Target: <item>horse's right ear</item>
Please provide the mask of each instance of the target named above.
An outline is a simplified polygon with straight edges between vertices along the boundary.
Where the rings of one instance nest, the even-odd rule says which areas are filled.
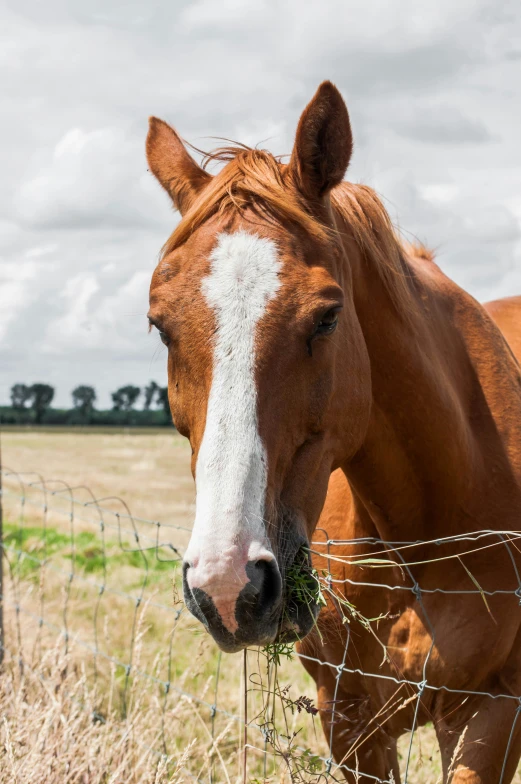
[[[288,168],[294,182],[302,193],[311,200],[321,199],[334,187],[342,181],[352,154],[353,142],[348,112],[341,94],[331,82],[325,81],[320,86],[301,116],[298,126],[293,150]]]
[[[211,179],[211,175],[201,168],[188,153],[181,139],[173,128],[163,121],[152,116],[149,120],[149,129],[146,142],[146,152],[149,168],[157,179],[173,200],[175,207],[183,214],[189,209],[201,191]]]

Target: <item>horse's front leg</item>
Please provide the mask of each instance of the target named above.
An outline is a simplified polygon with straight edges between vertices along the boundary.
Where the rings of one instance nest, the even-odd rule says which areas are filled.
[[[306,659],[300,660],[317,684],[317,706],[326,739],[330,745],[331,756],[348,784],[368,784],[375,781],[400,783],[400,775],[396,745],[396,741],[387,734],[372,714],[369,696],[361,693],[353,693],[341,683],[336,684],[336,670]],[[317,657],[317,645],[306,640],[298,645],[299,654]]]
[[[464,716],[452,707],[443,711],[445,715],[449,714],[449,719],[440,719],[435,723],[442,757],[444,784],[510,784],[515,774],[521,754],[521,717],[517,700],[507,698],[483,696],[474,698],[464,706]],[[493,694],[505,693],[505,689],[498,688]]]

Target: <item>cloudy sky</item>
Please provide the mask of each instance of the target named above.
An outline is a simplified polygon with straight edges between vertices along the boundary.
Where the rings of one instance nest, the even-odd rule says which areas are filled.
[[[57,404],[69,405],[71,388],[82,382],[96,386],[102,404],[109,404],[109,391],[129,382],[142,386],[152,378],[165,384],[165,353],[156,335],[146,334],[147,288],[159,249],[177,221],[165,195],[147,171],[143,147],[150,113],[166,119],[197,146],[212,147],[210,136],[223,136],[289,153],[298,116],[322,79],[332,79],[344,93],[351,115],[356,149],[348,178],[370,184],[386,197],[388,208],[402,230],[435,248],[442,268],[481,300],[521,292],[521,5],[500,0],[440,0],[436,4],[411,0],[145,0],[12,0],[0,10],[1,109],[0,278],[0,402],[7,402],[12,383],[44,381],[57,386]]]

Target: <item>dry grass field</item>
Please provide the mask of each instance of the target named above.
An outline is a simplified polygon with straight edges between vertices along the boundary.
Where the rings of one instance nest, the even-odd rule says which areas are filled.
[[[190,468],[190,450],[185,440],[171,432],[91,433],[12,431],[2,433],[3,467],[22,472],[24,505],[20,504],[20,486],[16,475],[4,479],[4,538],[7,556],[5,585],[6,649],[5,689],[11,701],[4,710],[4,744],[9,765],[6,781],[153,782],[180,781],[243,781],[244,752],[244,657],[220,656],[212,641],[186,612],[180,614],[178,555],[156,544],[172,543],[182,552],[187,542],[193,513],[194,491]],[[268,678],[266,657],[248,653],[248,717],[254,728],[248,734],[248,743],[258,748],[248,750],[248,779],[262,779],[266,770],[284,781],[284,763],[272,756],[264,762],[264,739],[256,725],[263,720],[268,694],[261,691]],[[284,731],[299,731],[298,740],[300,747],[328,754],[317,721],[303,722],[295,711]],[[298,663],[284,662],[280,676],[281,689],[290,683],[293,697],[313,693],[313,686]],[[67,749],[58,772],[50,749],[59,746],[62,732]],[[91,492],[104,508],[102,533],[98,510],[91,502]],[[135,517],[131,522],[115,495],[124,500]],[[160,530],[139,518],[162,522]],[[21,653],[26,664],[22,674],[17,663]],[[70,486],[77,504],[70,506],[71,491],[62,482]],[[19,716],[16,705],[23,704],[26,709]],[[67,645],[60,631],[65,628],[68,634]],[[104,721],[92,723],[93,713]],[[45,495],[39,477],[46,479]],[[129,677],[124,666],[132,662]],[[18,602],[22,612],[12,612]],[[309,750],[305,757],[315,763]]]
[[[194,495],[188,443],[172,432],[7,432],[2,433],[3,467],[23,472],[25,503],[20,502],[20,485],[15,475],[4,481],[4,537],[7,559],[4,568],[5,659],[0,688],[2,762],[0,766],[0,782],[51,784],[55,782],[130,784],[179,784],[186,781],[239,782],[326,781],[318,775],[324,766],[314,755],[328,756],[319,721],[290,707],[301,694],[315,699],[315,687],[297,661],[282,660],[279,667],[269,666],[264,653],[247,652],[248,697],[244,698],[244,657],[221,655],[197,622],[181,609],[178,554],[161,544],[185,548],[193,514]],[[416,733],[408,782],[431,784],[441,783],[439,758],[433,729],[428,727]],[[280,731],[277,753],[263,754],[264,738],[257,725],[273,721]],[[121,497],[136,517],[161,522],[161,527],[128,518],[116,496]],[[252,726],[248,734],[247,772],[244,777],[244,712]],[[268,697],[276,678],[284,699]],[[404,767],[409,739],[404,736],[399,746]],[[103,516],[94,504],[86,486],[103,503]],[[62,482],[73,488],[77,505],[71,506],[70,492]],[[37,475],[52,481],[42,490]]]
[[[162,430],[115,432],[83,429],[76,433],[66,430],[44,431],[27,430],[17,431],[3,431],[2,436],[3,464],[17,470],[40,473],[45,479],[61,479],[74,486],[87,485],[98,498],[115,495],[123,497],[135,515],[149,519],[191,525],[194,497],[194,486],[190,470],[190,448],[188,442],[172,430]]]

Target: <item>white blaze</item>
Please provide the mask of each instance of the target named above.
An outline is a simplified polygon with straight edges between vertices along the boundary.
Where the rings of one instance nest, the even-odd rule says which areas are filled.
[[[268,544],[263,520],[267,479],[267,465],[265,449],[258,432],[257,397],[255,378],[255,340],[257,324],[280,286],[278,275],[281,267],[275,242],[242,231],[232,234],[220,234],[210,258],[211,272],[202,282],[202,291],[214,314],[216,325],[214,340],[212,385],[208,401],[205,430],[196,465],[196,512],[193,533],[186,557],[200,572],[195,582],[217,598],[229,601],[236,596],[247,580],[244,570],[247,557],[254,558]],[[228,572],[228,577],[223,579],[222,569]]]

